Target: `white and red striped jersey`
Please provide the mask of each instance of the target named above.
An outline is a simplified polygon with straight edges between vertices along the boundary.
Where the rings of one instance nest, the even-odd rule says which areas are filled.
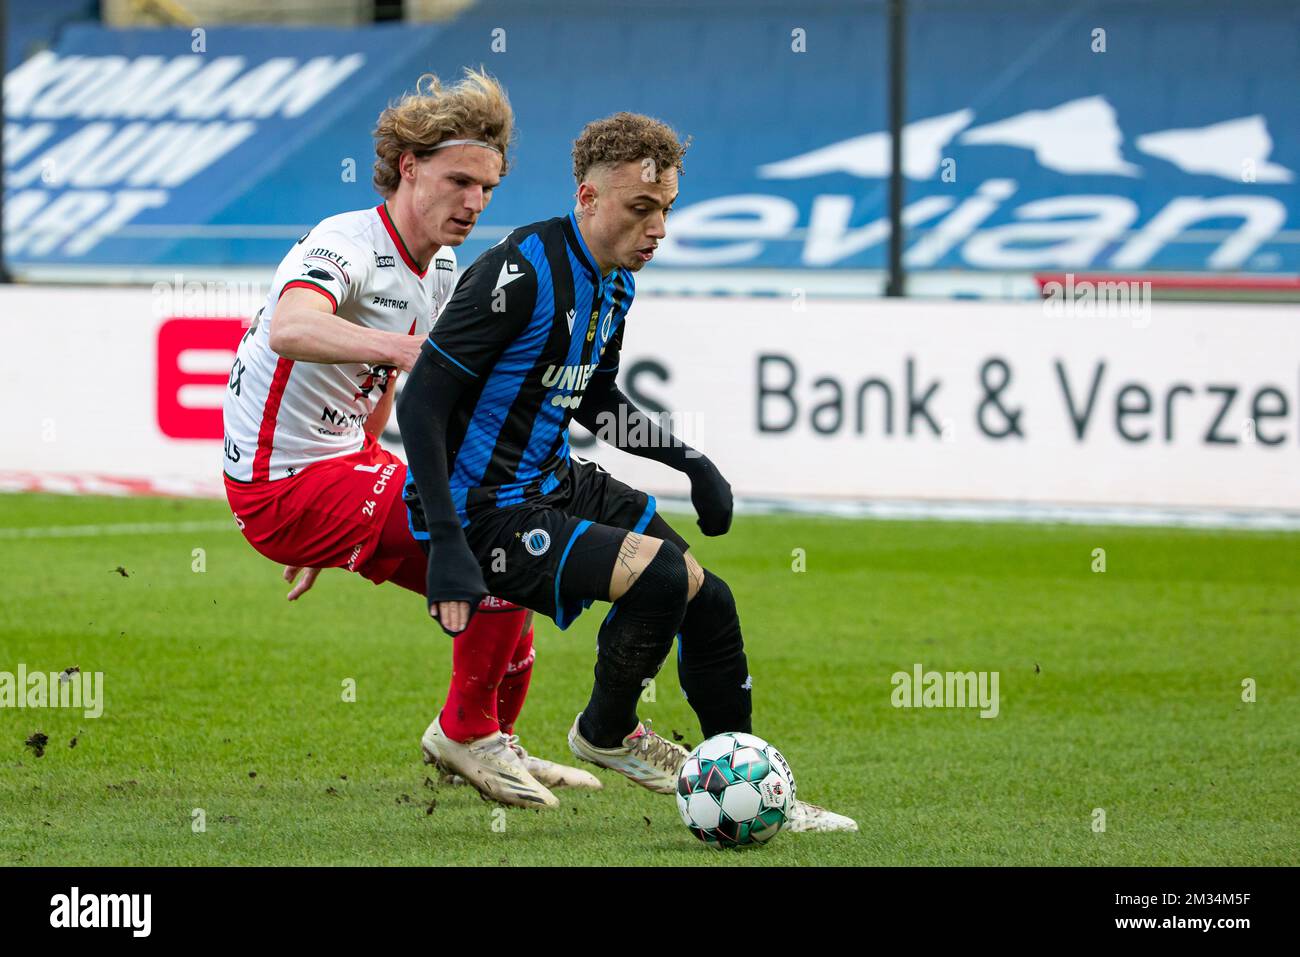
[[[314,462],[356,452],[364,445],[364,424],[391,382],[393,367],[353,362],[323,364],[285,359],[272,351],[269,340],[277,303],[287,289],[306,288],[319,292],[336,314],[355,324],[391,332],[426,335],[438,312],[451,296],[457,263],[451,248],[441,247],[427,270],[420,272],[383,205],[375,208],[349,212],[325,219],[297,242],[278,266],[267,302],[240,343],[224,398],[224,470],[231,478],[242,481],[276,480],[291,476]]]

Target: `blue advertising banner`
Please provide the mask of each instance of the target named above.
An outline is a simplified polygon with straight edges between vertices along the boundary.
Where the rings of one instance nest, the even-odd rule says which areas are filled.
[[[565,212],[572,204],[570,145],[585,121],[622,109],[651,113],[692,137],[679,199],[655,267],[877,269],[885,265],[888,146],[882,6],[821,3],[787,13],[765,3],[741,17],[730,4],[698,10],[668,3],[656,16],[629,18],[627,8],[593,4],[562,15],[541,6],[481,3],[443,26],[384,25],[358,29],[214,28],[204,31],[70,27],[52,48],[10,66],[5,89],[5,249],[11,265],[272,266],[304,229],[332,213],[372,205],[370,132],[378,112],[427,70],[453,80],[465,65],[483,65],[506,84],[519,119],[514,166],[460,256],[467,261],[514,226]],[[1300,6],[1260,1],[1228,5],[1158,2],[915,4],[909,22],[908,116],[904,145],[909,269],[1300,272],[1300,41]]]

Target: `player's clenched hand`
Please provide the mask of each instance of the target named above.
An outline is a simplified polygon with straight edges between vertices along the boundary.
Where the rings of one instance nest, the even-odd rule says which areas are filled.
[[[689,460],[687,474],[691,482],[691,499],[698,516],[698,525],[705,536],[718,536],[726,533],[731,525],[733,510],[733,497],[730,485],[706,456]]]
[[[477,560],[470,549],[458,524],[452,523],[448,528],[430,527],[430,552],[426,575],[426,596],[430,615],[438,621],[445,633],[453,636],[467,627],[474,610],[488,591]]]
[[[299,566],[286,566],[283,575],[284,580],[292,584],[301,572],[305,572],[302,581],[295,584],[287,596],[288,601],[293,601],[312,588],[322,569],[318,568],[306,568]]]
[[[430,615],[440,622],[444,630],[450,633],[458,633],[468,626],[470,607],[469,602],[436,602],[430,608]]]
[[[393,365],[402,372],[409,373],[420,355],[422,345],[426,337],[419,335],[398,335],[395,342]]]

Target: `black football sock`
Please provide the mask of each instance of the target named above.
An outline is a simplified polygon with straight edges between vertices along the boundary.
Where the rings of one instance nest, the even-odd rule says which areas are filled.
[[[579,732],[591,744],[600,748],[617,748],[638,725],[637,704],[646,682],[657,674],[670,650],[686,609],[688,589],[686,566],[681,552],[673,543],[664,541],[657,553],[623,596],[616,602],[599,630],[595,681],[591,697],[579,720]]]
[[[726,583],[706,569],[703,584],[688,606],[680,628],[678,671],[680,684],[699,720],[704,738],[730,731],[750,732],[752,708],[751,682],[734,598]]]

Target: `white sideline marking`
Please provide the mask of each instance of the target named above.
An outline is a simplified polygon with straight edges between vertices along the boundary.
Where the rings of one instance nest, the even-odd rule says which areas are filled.
[[[1300,513],[1277,510],[1256,511],[1185,507],[1081,505],[1063,506],[1023,503],[941,502],[893,500],[853,501],[799,500],[746,498],[736,500],[736,513],[748,515],[782,515],[912,521],[916,520],[1161,527],[1271,531],[1300,531]],[[658,510],[695,516],[689,498],[657,495]]]
[[[116,523],[92,525],[72,525],[41,527],[26,527],[0,528],[0,540],[25,539],[93,537],[120,535],[169,534],[206,531],[237,530],[233,519],[218,521],[214,520],[147,523]]]
[[[736,513],[748,515],[784,515],[891,520],[916,520],[1231,529],[1266,531],[1300,531],[1300,512],[1278,509],[1241,509],[1146,506],[1077,505],[907,500],[849,500],[758,498],[737,498]],[[181,497],[220,500],[226,496],[221,482],[177,479],[132,479],[106,476],[0,471],[0,492],[36,492],[144,497]],[[233,521],[59,526],[44,529],[0,528],[0,540],[206,531],[234,527]],[[660,510],[695,517],[689,498],[670,495],[656,495]]]

